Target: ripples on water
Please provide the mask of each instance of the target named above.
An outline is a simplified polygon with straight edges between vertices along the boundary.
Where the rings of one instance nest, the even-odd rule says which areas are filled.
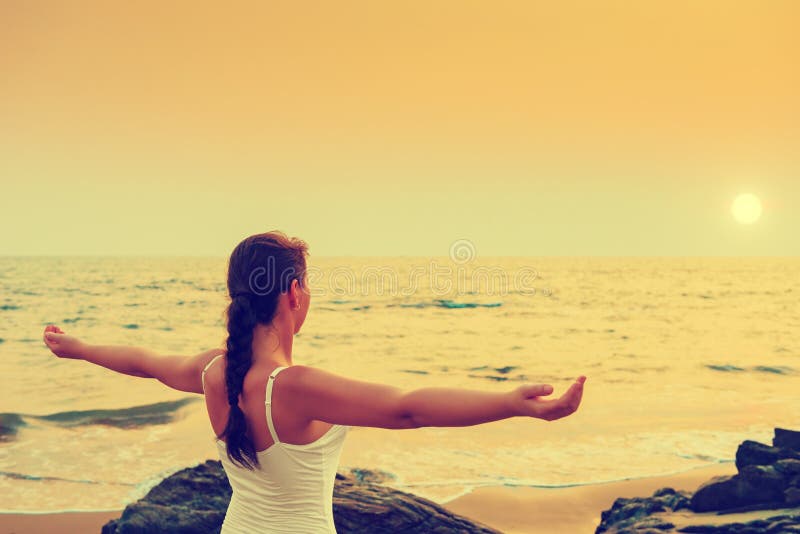
[[[668,473],[731,459],[742,439],[770,440],[773,426],[799,427],[798,372],[800,368],[800,261],[794,259],[580,258],[504,258],[455,267],[448,292],[422,276],[412,288],[415,269],[431,265],[431,258],[313,259],[312,307],[302,333],[295,339],[294,360],[358,379],[392,384],[405,389],[435,386],[507,391],[526,382],[548,382],[559,395],[580,373],[589,376],[583,404],[577,415],[554,423],[516,418],[468,428],[427,428],[403,431],[357,428],[349,435],[340,469],[363,468],[388,471],[394,485],[441,502],[479,485],[562,486]],[[41,343],[42,328],[52,322],[92,343],[141,345],[165,353],[192,354],[224,343],[225,260],[196,258],[0,258],[0,489],[4,510],[119,509],[168,473],[216,454],[200,397],[170,390],[158,382],[114,374],[83,362],[58,360]],[[535,269],[534,292],[497,281],[468,287],[457,276],[482,265],[508,282],[525,269]],[[370,274],[377,271],[390,278],[383,286]]]

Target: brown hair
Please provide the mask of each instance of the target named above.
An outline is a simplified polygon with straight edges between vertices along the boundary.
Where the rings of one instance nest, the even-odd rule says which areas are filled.
[[[239,399],[243,386],[244,378],[252,364],[252,351],[253,331],[257,324],[270,324],[276,312],[280,294],[287,291],[295,278],[302,286],[306,270],[307,243],[297,238],[290,238],[278,230],[250,236],[239,243],[233,251],[229,259],[227,286],[231,302],[227,309],[227,328],[228,332],[225,377],[230,412],[223,436],[226,442],[228,458],[234,463],[253,470],[259,463],[253,443],[246,435],[247,426],[244,414],[239,405]]]

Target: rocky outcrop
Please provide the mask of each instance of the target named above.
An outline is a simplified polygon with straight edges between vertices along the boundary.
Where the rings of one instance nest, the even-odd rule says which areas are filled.
[[[800,474],[800,460],[788,459],[779,461],[772,465],[749,465],[741,469],[738,474],[732,476],[716,477],[700,486],[693,495],[691,501],[691,509],[696,512],[722,511],[734,509],[751,509],[778,508],[786,503],[785,492],[796,484],[793,475]]]
[[[800,532],[800,432],[776,428],[772,446],[748,440],[739,445],[736,455],[737,475],[711,478],[694,492],[677,492],[671,488],[658,489],[651,497],[618,498],[609,510],[603,511],[596,533],[688,532],[721,534],[766,532],[771,533]],[[696,516],[698,524],[692,524],[692,514],[715,512],[719,515],[735,512],[747,512],[757,510],[776,510],[776,516],[757,519],[746,523],[717,521],[713,524],[702,524],[702,516]],[[683,526],[676,526],[671,520],[681,510]]]
[[[779,428],[775,428],[775,435],[773,439],[773,445],[776,447],[789,449],[795,451],[800,451],[800,432],[783,429]]]
[[[156,486],[142,499],[126,507],[119,519],[113,520],[103,527],[102,534],[214,533],[219,532],[231,495],[231,489],[220,462],[210,460],[195,467],[185,469],[168,477]],[[463,533],[500,534],[495,530],[452,513],[433,502],[398,490],[369,482],[384,474],[360,470],[357,477],[337,473],[333,499],[334,519],[338,533]]]
[[[763,519],[759,519],[747,522],[733,522],[720,525],[688,525],[678,530],[678,532],[685,533],[708,534],[787,534],[800,532],[800,513],[792,513],[790,514],[780,514]]]
[[[658,490],[650,497],[618,498],[609,510],[603,511],[601,515],[601,523],[595,533],[610,532],[619,532],[634,526],[644,528],[664,530],[673,528],[674,525],[649,516],[655,513],[688,509],[691,493],[683,491],[677,491],[671,488],[663,488]]]
[[[800,445],[795,449],[784,446],[771,446],[750,440],[746,440],[739,445],[736,454],[736,466],[738,471],[747,466],[754,465],[770,465],[782,459],[800,459]],[[776,437],[772,443],[779,443]],[[783,429],[775,429],[777,437],[777,431]]]

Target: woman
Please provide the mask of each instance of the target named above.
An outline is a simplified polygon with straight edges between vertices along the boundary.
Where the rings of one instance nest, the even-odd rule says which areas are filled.
[[[343,441],[350,426],[408,429],[429,426],[470,426],[520,415],[551,421],[574,413],[580,404],[585,377],[579,377],[559,399],[542,399],[554,391],[549,384],[526,384],[504,394],[448,388],[423,388],[405,393],[396,387],[353,380],[291,361],[293,336],[300,331],[311,303],[306,273],[307,244],[276,231],[247,237],[234,249],[229,262],[227,286],[231,301],[227,310],[227,346],[190,357],[162,356],[140,348],[89,345],[51,325],[45,328],[44,341],[56,356],[82,359],[124,374],[154,378],[177,390],[204,394],[208,413],[223,466],[234,490],[222,528],[223,533],[283,532],[335,533],[332,505],[333,486]]]

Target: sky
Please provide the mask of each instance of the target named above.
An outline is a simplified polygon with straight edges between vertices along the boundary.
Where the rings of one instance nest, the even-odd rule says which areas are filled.
[[[275,229],[306,239],[314,256],[446,256],[453,241],[469,239],[479,256],[793,256],[800,254],[800,90],[800,3],[793,0],[512,1],[202,2],[145,0],[141,2],[0,0],[0,255],[226,255],[247,235]],[[731,214],[731,202],[741,193],[755,194],[764,206],[760,220],[740,225]]]

